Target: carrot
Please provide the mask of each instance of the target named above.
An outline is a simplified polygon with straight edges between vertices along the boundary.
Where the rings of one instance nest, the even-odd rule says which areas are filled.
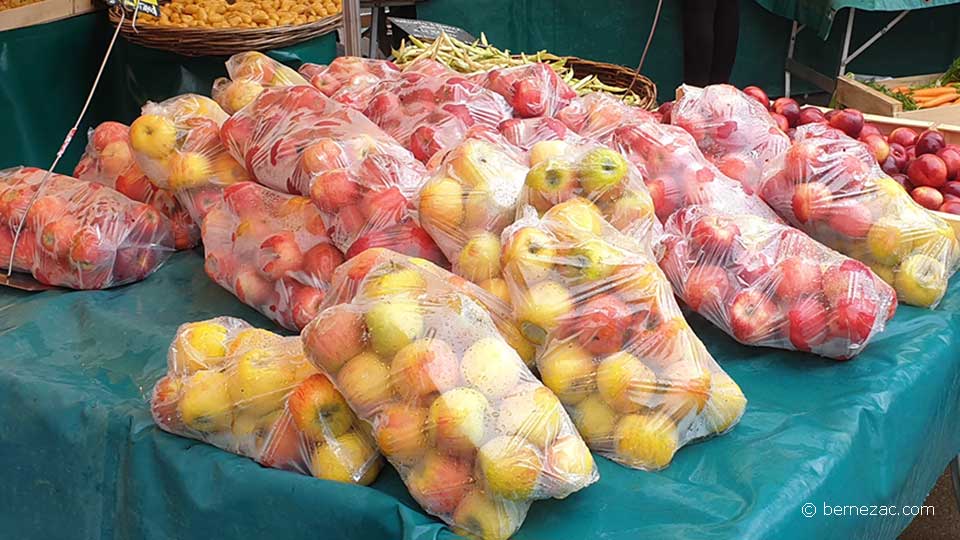
[[[952,93],[943,95],[930,100],[919,102],[919,108],[923,109],[930,108],[949,103],[951,103],[959,98],[955,91]]]
[[[893,93],[898,93],[910,94],[911,92],[910,88],[906,86],[899,86],[892,89]]]
[[[925,88],[917,89],[912,92],[913,96],[918,97],[937,97],[945,94],[956,93],[957,89],[948,85],[947,87],[943,87]]]

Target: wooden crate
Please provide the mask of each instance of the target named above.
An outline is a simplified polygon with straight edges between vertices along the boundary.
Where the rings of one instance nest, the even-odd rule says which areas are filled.
[[[886,95],[866,85],[848,77],[838,77],[834,97],[836,102],[846,107],[856,108],[864,113],[878,114],[883,116],[960,125],[960,105],[951,105],[922,110],[904,111],[901,102]],[[907,77],[894,78],[876,82],[890,89],[900,86],[909,86],[926,84],[938,78],[941,74],[930,74]]]
[[[26,27],[53,21],[101,9],[93,0],[43,0],[43,1],[7,10],[0,11],[0,31],[8,30]]]

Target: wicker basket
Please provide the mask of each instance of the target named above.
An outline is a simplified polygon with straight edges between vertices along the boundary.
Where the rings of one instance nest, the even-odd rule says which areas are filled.
[[[647,77],[635,73],[633,69],[614,64],[586,60],[575,57],[564,57],[567,66],[571,68],[578,79],[593,75],[604,84],[620,87],[627,88],[637,95],[640,99],[637,105],[648,110],[654,110],[657,106],[657,89],[655,84]]]
[[[173,52],[185,56],[224,56],[251,50],[263,51],[285,47],[300,43],[331,32],[342,26],[342,13],[303,25],[264,28],[212,29],[160,27],[154,25],[138,24],[135,31],[132,25],[130,16],[124,19],[120,32],[129,41],[145,47]],[[120,21],[120,8],[115,6],[109,12],[110,20],[115,24]]]

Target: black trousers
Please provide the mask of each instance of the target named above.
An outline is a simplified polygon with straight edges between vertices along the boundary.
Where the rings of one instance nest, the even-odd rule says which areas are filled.
[[[683,77],[685,83],[697,86],[728,82],[731,74],[735,59],[739,32],[739,0],[682,0],[683,62]]]

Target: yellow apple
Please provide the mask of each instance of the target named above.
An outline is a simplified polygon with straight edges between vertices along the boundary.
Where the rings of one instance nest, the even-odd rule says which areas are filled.
[[[470,490],[477,484],[473,472],[473,459],[462,459],[455,456],[448,456],[429,449],[411,472],[405,481],[410,493],[424,509],[433,514],[446,516],[451,515]]]
[[[583,436],[587,443],[599,447],[611,447],[612,436],[618,416],[598,394],[591,394],[575,406],[570,415],[579,433]]]
[[[720,371],[713,374],[713,382],[710,394],[710,398],[706,405],[703,416],[707,427],[714,433],[720,434],[728,430],[742,415],[745,409],[747,401],[739,386],[725,373]]]
[[[529,161],[531,167],[553,158],[560,158],[566,156],[569,152],[570,146],[567,142],[560,140],[548,140],[538,142],[531,147],[529,154]]]
[[[492,499],[481,490],[474,490],[467,494],[460,503],[453,514],[454,532],[463,536],[485,540],[506,540],[519,528],[523,513],[518,504],[508,501]]]
[[[523,336],[518,327],[511,321],[498,321],[498,328],[501,334],[507,342],[518,354],[523,361],[528,367],[533,368],[536,358],[536,348],[534,344]]]
[[[675,418],[679,418],[685,415],[691,410],[702,411],[709,398],[712,381],[712,375],[710,370],[702,366],[689,355],[684,355],[678,360],[668,365],[661,370],[659,380],[663,403],[661,409]]]
[[[425,409],[401,403],[393,403],[384,407],[377,416],[375,431],[378,446],[385,456],[396,462],[409,464],[419,460],[427,448],[426,433],[426,423],[427,413]]]
[[[178,152],[169,157],[169,171],[168,186],[170,190],[177,191],[193,189],[208,184],[212,176],[212,168],[209,159],[200,152]]]
[[[418,295],[424,292],[428,286],[421,272],[411,268],[399,268],[382,275],[368,278],[364,284],[363,293],[366,298],[382,298],[401,294]]]
[[[453,151],[448,159],[448,164],[454,175],[461,181],[464,186],[474,190],[481,189],[486,189],[489,179],[496,177],[496,172],[488,164],[499,160],[498,156],[500,152],[492,143],[476,139],[468,139]]]
[[[451,454],[469,454],[481,443],[485,432],[485,419],[489,405],[485,397],[479,392],[470,388],[460,387],[447,391],[436,398],[430,406],[427,421],[429,437],[434,446]]]
[[[898,298],[906,304],[923,307],[932,307],[942,298],[946,291],[948,276],[943,263],[931,256],[921,253],[916,253],[906,258],[897,270],[894,286],[897,292]]]
[[[651,197],[647,192],[630,190],[619,197],[610,207],[607,213],[610,224],[622,231],[627,231],[637,224],[653,219],[654,213],[654,207]]]
[[[628,413],[635,412],[652,401],[657,393],[658,385],[656,376],[652,370],[641,362],[633,355],[624,351],[620,351],[606,357],[597,368],[597,388],[600,395],[613,409],[621,413]]]
[[[615,428],[614,440],[617,458],[632,467],[648,470],[660,470],[669,464],[679,445],[679,438],[677,427],[668,416],[657,413],[649,414],[632,414],[622,417]]]
[[[543,343],[547,333],[556,328],[573,311],[573,301],[568,290],[562,285],[554,281],[543,281],[532,286],[521,295],[516,306],[518,320],[521,326],[521,330],[525,337],[536,343]]]
[[[254,348],[264,348],[276,345],[283,341],[283,337],[279,335],[264,329],[254,328],[247,328],[237,333],[227,346],[226,353],[227,356],[235,356]]]
[[[621,250],[601,238],[592,238],[579,243],[573,250],[573,259],[572,263],[582,278],[588,281],[598,281],[608,277],[622,264],[625,258]]]
[[[431,226],[447,234],[454,234],[463,222],[464,218],[464,194],[460,184],[456,180],[443,176],[429,181],[423,188],[420,195],[419,210],[421,219],[425,225]]]
[[[227,375],[221,372],[212,370],[203,370],[195,372],[184,382],[182,389],[182,395],[178,404],[178,410],[183,423],[188,427],[197,431],[206,432],[223,431],[231,428],[232,420],[232,413],[233,401],[228,390],[229,382]]]
[[[353,409],[364,417],[381,405],[393,399],[393,392],[390,380],[390,370],[375,354],[368,352],[363,352],[347,361],[337,374],[337,385]]]
[[[460,252],[457,262],[457,273],[462,276],[472,281],[477,282],[500,276],[500,241],[498,236],[490,232],[481,232],[469,239]]]
[[[868,265],[875,274],[889,285],[893,286],[895,282],[895,270],[891,267],[880,263],[874,262]]]
[[[479,286],[499,299],[509,305],[510,301],[509,291],[505,280],[496,276],[495,278],[490,278],[479,282]]]
[[[410,401],[417,401],[437,392],[441,393],[456,387],[460,380],[458,357],[448,343],[436,338],[425,338],[414,341],[397,352],[390,364],[391,381],[396,392]]]
[[[571,405],[578,403],[594,390],[596,384],[595,375],[595,367],[592,355],[574,341],[564,343],[556,343],[538,362],[542,381],[564,404]]]
[[[549,447],[546,457],[549,482],[559,484],[564,488],[563,493],[575,491],[589,484],[595,477],[596,466],[591,453],[580,437],[574,434],[562,437]]]
[[[391,357],[398,351],[419,337],[423,330],[423,319],[418,303],[397,296],[381,301],[372,307],[365,313],[364,317],[369,333],[370,342],[375,352],[385,357]]]
[[[289,391],[295,382],[292,366],[286,362],[277,361],[274,351],[267,349],[252,349],[240,357],[230,376],[229,394],[238,410],[261,416],[282,407]]]
[[[130,144],[135,151],[143,154],[152,159],[160,160],[166,158],[175,148],[177,141],[177,130],[173,122],[164,116],[149,114],[138,117],[130,126]]]
[[[563,420],[563,413],[562,406],[557,398],[548,388],[539,385],[534,388],[505,398],[498,408],[497,427],[498,433],[523,437],[538,447],[542,449],[548,446],[560,432]]]
[[[563,240],[576,241],[593,238],[601,234],[604,221],[603,216],[595,205],[591,201],[577,197],[556,205],[544,214],[543,219],[549,223],[552,231]]]
[[[523,369],[523,365],[515,350],[500,338],[489,337],[478,340],[464,352],[460,367],[463,380],[469,385],[480,391],[486,397],[492,400],[500,397],[511,391],[521,379]]]
[[[910,250],[911,242],[903,230],[904,224],[898,220],[887,218],[882,218],[872,225],[868,232],[867,239],[867,245],[873,259],[878,262],[889,265],[897,265]]]
[[[536,447],[530,444],[522,437],[508,436],[499,436],[482,445],[478,452],[477,462],[484,478],[486,486],[492,495],[511,500],[524,500],[532,497],[543,467],[542,459]]]
[[[299,384],[290,396],[287,402],[287,406],[298,429],[306,435],[315,441],[321,441],[328,437],[337,437],[347,432],[354,423],[355,418],[344,398],[325,375],[315,374]]]
[[[554,247],[558,241],[549,234],[534,227],[522,227],[511,235],[503,251],[502,260],[504,267],[510,267],[515,276],[522,279],[528,286],[548,278],[557,259]]]
[[[192,373],[200,370],[220,367],[227,353],[226,343],[227,335],[227,330],[223,325],[210,321],[204,321],[191,324],[181,331],[178,335],[171,353],[173,357],[173,371]]]
[[[587,193],[601,193],[620,185],[627,175],[628,163],[625,157],[617,151],[606,148],[595,148],[584,155],[578,165],[578,173],[581,184]]]
[[[233,80],[227,85],[219,102],[226,113],[233,114],[255,100],[264,89],[262,85],[255,81],[247,79]]]
[[[380,470],[382,463],[374,448],[362,436],[355,432],[348,432],[325,444],[319,444],[313,454],[311,462],[312,473],[316,478],[346,483],[356,483],[362,485],[368,485],[374,481]]]

